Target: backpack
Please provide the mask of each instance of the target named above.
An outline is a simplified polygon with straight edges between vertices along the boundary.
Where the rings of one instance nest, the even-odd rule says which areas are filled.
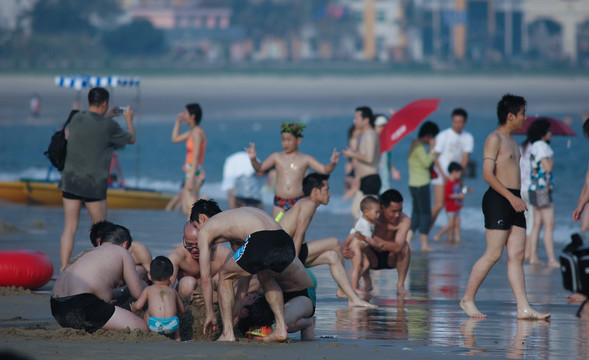
[[[62,171],[64,167],[65,163],[67,148],[67,140],[65,136],[65,129],[73,117],[79,110],[72,110],[70,113],[68,118],[60,130],[57,131],[52,135],[50,143],[47,150],[43,154],[49,159],[51,163],[57,170]]]
[[[582,309],[585,304],[589,299],[589,247],[583,245],[583,240],[579,234],[573,234],[571,243],[564,248],[559,258],[561,266],[561,271],[564,288],[574,293],[580,293],[588,297],[581,305],[576,315],[579,316]]]

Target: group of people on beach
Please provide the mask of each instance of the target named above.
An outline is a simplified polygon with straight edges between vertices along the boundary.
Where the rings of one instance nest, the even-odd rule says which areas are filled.
[[[355,146],[345,148],[342,153],[352,164],[359,186],[351,208],[357,220],[343,244],[336,238],[307,241],[305,234],[318,207],[329,203],[329,175],[339,162],[340,153],[334,149],[327,165],[299,151],[304,125],[300,123],[283,123],[281,127],[282,150],[259,162],[253,142],[245,149],[255,176],[273,169],[277,172],[272,216],[258,208],[248,206],[222,211],[215,201],[199,198],[198,190],[204,180],[203,162],[207,136],[199,125],[203,112],[198,104],[189,104],[178,117],[172,133],[172,142],[186,142],[185,180],[181,196],[182,207],[189,219],[184,225],[182,245],[172,250],[167,257],[159,256],[152,260],[151,253],[143,244],[133,240],[127,228],[106,221],[106,181],[112,149],[134,142],[132,109],[125,108],[126,132],[114,121],[107,90],[95,88],[88,93],[89,109],[72,118],[68,143],[68,155],[60,187],[63,192],[66,224],[61,242],[62,267],[51,297],[52,313],[61,326],[87,330],[132,328],[171,334],[179,341],[179,318],[185,310],[183,300],[191,301],[200,295],[207,315],[203,327],[205,335],[222,331],[219,340],[235,341],[234,326],[239,323],[246,332],[253,327],[274,325],[263,339],[267,341],[285,341],[288,333],[301,331],[301,339],[313,339],[315,305],[313,275],[306,269],[326,263],[338,286],[337,297],[347,298],[350,307],[376,307],[358,296],[371,291],[370,269],[398,269],[397,295],[409,296],[404,284],[409,268],[411,255],[410,243],[414,232],[419,228],[423,251],[431,251],[426,240],[438,207],[430,209],[429,188],[432,164],[443,184],[441,200],[445,200],[450,223],[442,230],[457,242],[460,238],[458,213],[464,195],[460,178],[473,146],[472,135],[462,131],[468,115],[461,108],[453,111],[451,132],[438,139],[437,124],[423,123],[409,153],[409,183],[414,206],[411,218],[403,213],[403,196],[395,189],[381,189],[379,170],[379,138],[374,128],[375,117],[369,107],[356,107],[353,124],[357,134]],[[521,319],[547,319],[551,315],[534,311],[529,305],[525,289],[523,266],[526,238],[526,205],[520,194],[520,149],[512,136],[513,131],[522,128],[525,120],[526,101],[523,97],[505,94],[497,105],[498,128],[486,138],[483,157],[483,177],[490,187],[482,199],[488,249],[474,265],[460,306],[470,317],[486,317],[475,306],[474,299],[480,284],[507,248],[508,276],[517,304],[517,317]],[[82,253],[69,263],[82,202],[86,204],[94,225],[90,234],[94,248]],[[353,269],[350,283],[344,265],[344,258],[351,259]],[[128,310],[116,305],[126,296],[134,299]],[[222,325],[220,329],[213,305],[214,299],[218,301]],[[179,134],[182,120],[191,127],[187,133]],[[576,221],[584,210],[576,211]],[[587,197],[586,185],[581,197]]]

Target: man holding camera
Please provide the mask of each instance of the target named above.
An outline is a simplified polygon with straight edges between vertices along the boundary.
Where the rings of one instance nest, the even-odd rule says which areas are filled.
[[[103,88],[97,87],[90,90],[88,94],[89,107],[87,111],[81,111],[74,116],[69,125],[66,160],[59,186],[63,193],[63,199],[65,223],[60,242],[61,271],[68,263],[73,250],[75,234],[78,226],[81,207],[85,204],[93,223],[106,219],[106,199],[109,171],[113,150],[135,142],[135,134],[133,124],[133,111],[128,107],[124,110],[123,114],[127,127],[127,131],[123,130],[116,121],[111,118],[120,114],[119,107],[114,107],[109,112],[109,92]]]

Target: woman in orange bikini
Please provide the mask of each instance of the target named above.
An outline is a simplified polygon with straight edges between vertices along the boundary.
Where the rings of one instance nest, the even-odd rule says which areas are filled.
[[[181,194],[182,209],[184,213],[188,215],[194,202],[199,199],[199,191],[205,179],[205,172],[202,166],[204,158],[206,146],[206,136],[204,130],[199,126],[202,116],[202,109],[198,103],[195,103],[186,105],[184,112],[179,114],[175,123],[172,134],[172,142],[177,143],[182,142],[186,142],[187,153],[185,162],[183,168],[185,175],[184,185]],[[191,129],[181,134],[180,133],[180,126],[183,120]]]

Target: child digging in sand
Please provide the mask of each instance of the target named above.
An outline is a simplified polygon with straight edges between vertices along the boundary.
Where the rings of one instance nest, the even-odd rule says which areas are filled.
[[[466,194],[469,190],[462,182],[462,175],[463,169],[461,165],[455,162],[451,162],[448,167],[448,179],[445,185],[445,208],[448,219],[448,224],[440,230],[440,232],[433,237],[434,241],[439,241],[445,232],[447,235],[447,243],[459,243],[461,239],[460,236],[460,211],[463,205],[463,201]]]
[[[135,312],[142,309],[147,302],[148,307],[144,314],[144,318],[150,330],[162,334],[169,335],[173,333],[176,341],[181,341],[179,323],[179,316],[185,312],[184,306],[177,292],[169,286],[173,275],[173,266],[170,260],[164,256],[157,256],[151,263],[149,277],[153,284],[144,289],[141,295],[135,302],[130,304],[131,310]]]
[[[357,221],[347,238],[344,245],[349,244],[354,253],[352,260],[352,265],[351,284],[354,290],[359,293],[369,293],[372,289],[372,284],[369,272],[370,264],[364,249],[369,245],[364,238],[372,238],[374,230],[374,225],[380,214],[380,204],[378,200],[372,196],[367,196],[360,202],[360,207],[362,215]],[[360,290],[359,282],[361,277],[364,282],[364,288]]]
[[[305,127],[303,123],[288,123],[282,122],[281,129],[282,146],[284,151],[272,153],[268,158],[261,163],[256,158],[257,155],[254,143],[250,143],[250,147],[245,149],[248,152],[252,165],[257,172],[266,172],[272,168],[276,169],[277,177],[272,215],[275,219],[280,211],[288,211],[297,201],[303,197],[302,181],[309,167],[310,168],[322,174],[330,174],[335,168],[339,159],[339,153],[334,149],[331,156],[330,163],[326,165],[322,164],[313,157],[309,155],[299,152],[298,147],[302,140],[302,132]]]

